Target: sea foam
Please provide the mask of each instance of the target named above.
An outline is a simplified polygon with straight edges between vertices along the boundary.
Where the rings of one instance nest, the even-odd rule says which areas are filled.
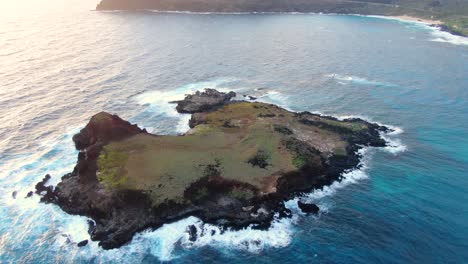
[[[333,73],[331,74],[326,74],[325,76],[330,78],[332,80],[336,80],[339,84],[344,85],[348,84],[349,83],[354,83],[362,85],[376,86],[385,87],[394,87],[396,88],[401,86],[394,84],[385,82],[381,82],[367,79],[363,77],[356,76],[350,75],[344,75]]]

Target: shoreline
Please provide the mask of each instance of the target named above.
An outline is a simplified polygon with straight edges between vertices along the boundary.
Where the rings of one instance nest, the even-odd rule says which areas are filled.
[[[439,20],[435,20],[422,18],[413,16],[406,15],[402,15],[400,16],[382,16],[382,17],[399,20],[403,21],[412,22],[422,23],[430,25],[434,25],[438,26],[443,24],[443,22]]]

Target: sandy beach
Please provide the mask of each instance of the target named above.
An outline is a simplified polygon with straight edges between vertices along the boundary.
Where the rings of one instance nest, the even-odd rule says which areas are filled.
[[[429,24],[439,25],[442,24],[442,21],[438,20],[434,20],[421,18],[412,16],[404,15],[400,16],[388,16],[389,18],[393,18],[401,20],[412,21],[424,23]]]

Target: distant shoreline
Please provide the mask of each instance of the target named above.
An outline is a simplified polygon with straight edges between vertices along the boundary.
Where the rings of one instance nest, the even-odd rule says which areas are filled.
[[[263,14],[267,15],[269,14],[273,15],[278,14],[293,15],[300,14],[323,15],[343,15],[354,16],[371,17],[383,19],[403,21],[403,22],[418,23],[424,24],[438,30],[449,33],[452,35],[460,37],[468,38],[468,36],[454,31],[449,28],[443,21],[439,20],[424,18],[415,16],[405,15],[373,15],[369,14],[349,13],[306,12],[268,12],[270,11],[262,12],[210,12],[188,11],[163,10],[147,9],[125,10],[102,10],[96,9],[91,11],[106,12],[119,12],[134,11],[162,13],[173,14],[189,14],[208,15],[212,14],[227,15],[232,15]]]
[[[443,23],[442,21],[438,20],[434,20],[417,17],[413,16],[406,15],[403,15],[399,16],[381,16],[399,20],[411,22],[418,22],[427,24],[432,25],[442,25]]]

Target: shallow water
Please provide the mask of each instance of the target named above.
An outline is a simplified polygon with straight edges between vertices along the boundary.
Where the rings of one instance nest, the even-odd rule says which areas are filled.
[[[224,262],[295,263],[300,262],[335,263],[368,262],[464,263],[468,258],[468,178],[468,124],[468,41],[433,30],[424,25],[372,17],[302,14],[271,15],[177,14],[146,12],[93,12],[94,1],[57,1],[33,0],[29,8],[19,5],[0,9],[0,245],[0,263],[124,262]],[[117,250],[103,251],[94,243],[79,249],[75,243],[87,238],[85,217],[67,216],[55,206],[38,204],[38,198],[23,198],[46,173],[52,173],[52,184],[57,183],[62,175],[72,170],[77,155],[70,137],[87,123],[91,115],[103,110],[115,113],[156,133],[182,133],[187,127],[188,116],[177,114],[168,102],[205,87],[236,91],[298,111],[309,111],[340,116],[360,116],[373,121],[399,128],[401,133],[386,136],[393,146],[384,150],[365,149],[362,169],[348,173],[346,182],[306,195],[321,206],[322,212],[318,217],[301,215],[292,201],[286,204],[295,211],[294,219],[277,221],[270,231],[246,230],[221,234],[216,227],[204,225],[194,217],[136,235],[131,243]],[[188,240],[184,227],[195,222],[199,229],[215,230],[214,236],[204,236],[192,245]],[[13,199],[11,193],[16,190],[19,198]]]

